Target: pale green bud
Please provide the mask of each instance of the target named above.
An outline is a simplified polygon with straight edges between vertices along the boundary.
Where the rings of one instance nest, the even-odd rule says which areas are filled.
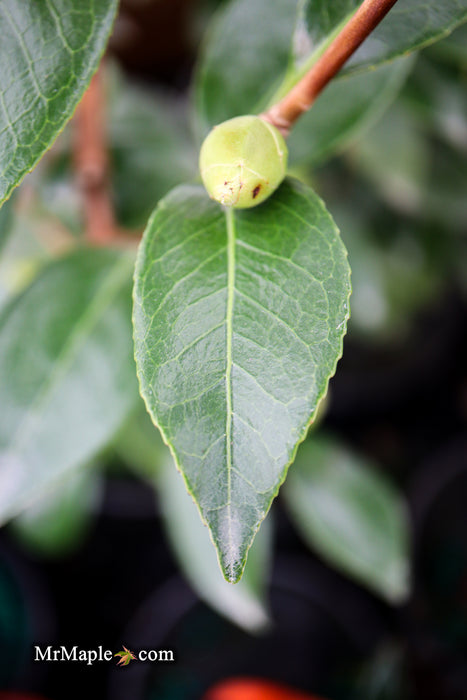
[[[257,116],[247,115],[228,120],[213,128],[206,138],[201,148],[199,164],[203,182],[210,197],[224,205],[240,208],[249,208],[261,203],[272,194],[282,181],[286,172],[288,150],[284,138],[276,128]]]

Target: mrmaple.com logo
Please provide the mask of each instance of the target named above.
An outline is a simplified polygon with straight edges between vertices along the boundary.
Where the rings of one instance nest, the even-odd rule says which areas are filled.
[[[81,649],[76,645],[72,647],[62,646],[55,648],[50,645],[43,649],[39,646],[34,647],[35,653],[34,660],[45,662],[82,662],[89,666],[96,662],[110,661],[115,657],[119,657],[118,666],[127,666],[131,661],[152,662],[171,662],[175,661],[173,650],[141,650],[135,653],[123,646],[123,650],[115,653],[110,650],[104,650],[101,645],[95,649]]]

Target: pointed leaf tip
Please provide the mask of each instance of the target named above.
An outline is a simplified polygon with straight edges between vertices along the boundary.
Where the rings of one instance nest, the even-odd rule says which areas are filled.
[[[297,181],[288,179],[267,202],[253,209],[227,214],[208,198],[201,186],[181,186],[170,193],[151,218],[140,247],[135,273],[134,320],[135,353],[141,390],[153,419],[160,429],[210,530],[226,580],[234,583],[240,579],[250,545],[273,500],[323,395],[341,352],[349,311],[350,273],[345,250],[336,227],[317,194]]]

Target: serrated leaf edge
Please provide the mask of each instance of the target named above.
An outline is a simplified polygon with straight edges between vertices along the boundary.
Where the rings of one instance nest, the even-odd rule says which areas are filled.
[[[272,494],[271,501],[262,518],[258,523],[257,527],[252,531],[252,535],[237,568],[238,573],[229,573],[222,564],[220,549],[214,539],[210,528],[193,493],[192,488],[178,460],[173,447],[164,432],[155,415],[151,409],[143,391],[143,378],[136,358],[136,343],[135,326],[133,322],[133,337],[135,353],[134,355],[140,392],[147,410],[154,424],[159,430],[164,443],[168,448],[178,471],[182,476],[186,489],[196,506],[203,524],[207,527],[210,538],[216,552],[220,568],[227,582],[234,584],[239,582],[243,574],[249,552],[259,528],[266,517],[279,491],[287,476],[289,468],[294,461],[299,446],[305,439],[321,404],[327,393],[330,380],[336,374],[337,365],[343,354],[343,343],[347,328],[347,323],[350,317],[351,276],[350,266],[347,280],[349,291],[345,300],[347,311],[342,323],[343,332],[340,339],[339,352],[323,389],[318,396],[315,408],[311,415],[309,420],[305,425],[292,451],[290,459],[285,465],[283,474]],[[140,262],[140,255],[139,248],[135,264],[133,292],[133,321],[134,319],[134,310],[138,304],[136,297],[136,285]],[[159,212],[166,207],[164,197],[158,204],[149,219],[146,228],[150,228]],[[341,240],[340,229],[330,215],[336,233]],[[314,194],[321,205],[327,211],[325,204],[321,197],[313,190]],[[342,244],[345,260],[349,259],[346,247]],[[299,183],[304,188],[304,183],[294,178],[288,178]],[[230,208],[230,216],[234,217],[234,212]],[[227,222],[227,235],[229,238],[229,226]]]

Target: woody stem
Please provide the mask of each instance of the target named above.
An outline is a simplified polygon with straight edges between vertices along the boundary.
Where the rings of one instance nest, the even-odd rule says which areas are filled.
[[[285,97],[260,116],[275,126],[286,136],[294,122],[311,107],[315,99],[361,44],[381,21],[398,0],[365,0],[362,4],[321,56],[305,75],[288,93]]]
[[[74,146],[73,150],[75,170],[82,196],[85,222],[85,235],[89,242],[98,245],[107,245],[116,237],[117,229],[109,179],[109,160],[106,125],[105,102],[101,68],[93,78],[77,109],[74,121]]]

